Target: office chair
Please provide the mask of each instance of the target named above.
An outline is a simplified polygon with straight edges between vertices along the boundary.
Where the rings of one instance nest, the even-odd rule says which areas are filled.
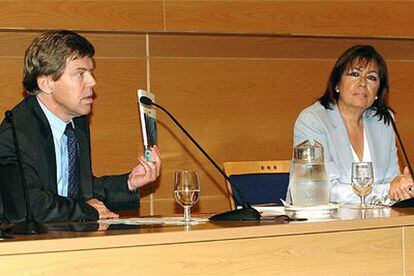
[[[258,204],[273,203],[280,205],[282,205],[281,199],[285,200],[289,181],[289,173],[291,160],[281,160],[277,161],[253,161],[231,162],[224,162],[224,168],[225,172],[242,193],[244,198],[252,205]],[[236,207],[241,205],[237,193],[233,193],[233,190],[230,184],[226,180],[227,186],[228,197],[231,209],[235,209]]]

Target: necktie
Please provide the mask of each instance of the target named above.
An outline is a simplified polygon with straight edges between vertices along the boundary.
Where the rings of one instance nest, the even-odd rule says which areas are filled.
[[[80,180],[79,164],[78,141],[71,123],[68,123],[64,132],[67,138],[68,163],[68,192],[67,196],[71,198],[77,198],[79,191],[79,178]]]

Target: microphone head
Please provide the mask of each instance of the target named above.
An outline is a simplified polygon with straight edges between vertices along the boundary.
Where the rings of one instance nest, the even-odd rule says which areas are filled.
[[[153,103],[153,102],[150,98],[145,96],[141,96],[140,98],[140,102],[143,104],[148,105],[152,105]]]

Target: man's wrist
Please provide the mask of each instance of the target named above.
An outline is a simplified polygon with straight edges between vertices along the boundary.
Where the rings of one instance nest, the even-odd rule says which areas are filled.
[[[139,187],[132,187],[130,178],[127,179],[127,184],[128,188],[131,192],[135,192],[138,188]]]

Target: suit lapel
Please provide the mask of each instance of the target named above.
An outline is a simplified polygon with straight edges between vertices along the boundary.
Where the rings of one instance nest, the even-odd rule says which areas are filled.
[[[332,111],[331,109],[329,113],[331,120],[334,127],[334,137],[335,141],[334,144],[338,146],[336,146],[336,150],[338,158],[338,162],[339,162],[344,172],[349,173],[350,171],[351,165],[353,158],[351,150],[349,138],[344,124],[337,105],[334,105]]]
[[[373,115],[370,116],[371,113],[367,113],[364,117],[364,126],[367,140],[369,149],[370,151],[371,160],[373,164],[374,174],[374,180],[375,178],[375,170],[379,168],[375,167],[378,165],[376,161],[379,160],[377,154],[378,156],[378,151],[374,149],[383,149],[385,145],[382,145],[380,140],[377,138],[381,138],[382,136],[380,132],[382,128],[377,126],[379,123],[383,124],[383,121],[378,121],[377,117],[371,116]]]
[[[75,125],[75,132],[79,142],[80,164],[80,188],[82,196],[87,199],[93,197],[92,188],[92,178],[90,164],[91,164],[90,159],[90,146],[89,133],[88,118],[87,116],[83,116],[74,119]]]
[[[57,187],[56,164],[55,147],[54,145],[53,136],[50,125],[37,100],[35,96],[29,96],[25,98],[25,103],[29,111],[32,113],[39,123],[41,137],[44,139],[41,139],[42,147],[45,153],[46,157],[47,164],[43,164],[48,167],[52,169],[48,169],[49,174],[48,179],[50,180],[48,183],[49,188],[57,194]]]

